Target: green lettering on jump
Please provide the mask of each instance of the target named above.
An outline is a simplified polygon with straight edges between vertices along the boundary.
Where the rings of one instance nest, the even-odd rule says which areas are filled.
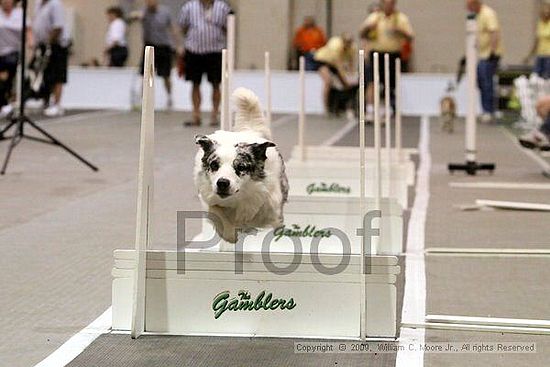
[[[293,298],[287,300],[282,298],[275,298],[271,292],[267,293],[265,290],[260,292],[253,301],[249,291],[241,290],[235,297],[231,297],[230,291],[224,291],[215,296],[212,303],[212,309],[214,312],[214,318],[217,319],[221,317],[226,311],[273,311],[278,309],[281,310],[291,310],[297,306]]]
[[[306,188],[308,195],[311,195],[315,193],[333,193],[346,194],[350,194],[351,188],[347,186],[342,186],[337,183],[328,184],[324,182],[314,183],[309,184]]]
[[[286,306],[280,306],[283,307],[281,308],[286,307],[286,309],[291,310],[296,307],[296,305],[293,299],[291,297],[291,300],[290,298],[286,304]]]
[[[286,237],[312,238],[315,237],[327,238],[332,236],[331,230],[325,229],[317,230],[316,226],[306,225],[303,229],[301,225],[293,224],[288,227],[285,225],[274,230],[274,234],[275,242],[279,241],[281,238]]]

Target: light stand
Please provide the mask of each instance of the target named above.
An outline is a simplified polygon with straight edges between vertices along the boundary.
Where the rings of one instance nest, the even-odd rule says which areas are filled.
[[[465,150],[466,162],[463,164],[456,164],[452,163],[447,166],[451,174],[455,171],[464,171],[469,175],[476,175],[478,171],[488,171],[492,173],[495,169],[495,163],[478,163],[476,160],[476,93],[477,65],[477,21],[475,15],[469,15],[466,24],[466,62],[467,84],[467,92],[468,100],[466,121],[465,144]]]
[[[27,0],[22,0],[23,17],[21,46],[20,55],[21,59],[20,64],[20,92],[19,111],[4,128],[0,129],[0,141],[7,140],[11,140],[0,172],[1,176],[5,174],[12,152],[17,145],[24,139],[57,146],[61,148],[86,165],[94,171],[98,171],[98,168],[36,124],[25,114],[26,95],[24,91],[25,87],[26,40],[27,18]],[[25,133],[25,125],[33,128],[46,138],[32,136]],[[14,126],[14,131],[12,136],[4,135]]]

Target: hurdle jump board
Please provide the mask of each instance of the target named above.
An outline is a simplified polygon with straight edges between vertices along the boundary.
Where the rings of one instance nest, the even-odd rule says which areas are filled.
[[[335,169],[340,171],[343,177],[349,177],[358,178],[360,174],[359,168],[359,156],[355,157],[339,158],[314,159],[303,161],[298,158],[291,159],[286,162],[286,166],[293,169],[308,170],[314,170],[318,176],[323,176],[324,172]],[[413,186],[415,182],[415,168],[414,164],[411,160],[410,163],[402,162],[390,162],[390,167],[392,175],[396,179],[404,180],[408,186]],[[367,177],[369,177],[369,170],[372,176],[374,175],[376,164],[374,156],[372,160],[367,159],[365,163],[365,168],[367,172]],[[381,166],[382,175],[387,175],[388,164],[382,157]],[[354,170],[357,172],[348,172]]]
[[[324,146],[320,145],[318,146],[306,146],[304,147],[307,159],[324,158],[347,159],[351,157],[359,155],[359,146]],[[401,148],[401,157],[397,157],[403,160],[410,160],[413,156],[418,155],[418,148]],[[290,157],[301,158],[301,151],[299,145],[293,147]],[[374,156],[376,153],[375,148],[371,147],[365,149],[367,156]],[[393,158],[396,158],[398,151],[395,147],[391,149]]]
[[[341,254],[346,252],[344,245],[348,246],[352,254],[359,254],[361,247],[361,238],[357,233],[357,229],[362,228],[362,217],[360,213],[359,201],[355,198],[329,197],[316,197],[290,196],[284,211],[284,226],[276,229],[264,229],[255,234],[241,235],[243,252],[261,252],[264,247],[271,252],[293,253],[298,251],[311,254],[314,241],[320,239],[314,252],[326,254]],[[373,219],[372,228],[380,228],[380,237],[378,247],[373,253],[383,255],[400,255],[403,251],[403,224],[402,209],[395,199],[382,198],[380,203],[381,217]],[[213,238],[216,232],[210,220],[202,219],[202,232],[192,240],[199,242],[204,242]],[[377,209],[375,199],[366,198],[365,207],[365,213]],[[215,248],[224,251],[228,249],[234,250],[235,245],[229,244],[222,240]],[[344,241],[336,231],[341,231],[345,237]],[[299,240],[299,246],[293,241]]]
[[[307,196],[314,197],[319,196],[346,197],[359,198],[360,192],[360,171],[356,169],[356,162],[350,162],[334,164],[331,162],[319,162],[319,167],[308,163],[304,164],[297,163],[294,161],[286,164],[286,171],[289,178],[289,194],[295,196]],[[389,182],[388,177],[387,166],[382,166],[381,175],[381,193],[383,197],[388,197],[395,198],[403,208],[408,208],[409,196],[409,187],[406,181],[406,172],[403,170],[392,170]],[[365,176],[366,194],[367,197],[375,197],[376,193],[376,180],[375,171],[373,165],[368,164]]]
[[[145,332],[155,334],[190,335],[280,337],[338,339],[360,339],[360,256],[351,256],[348,264],[340,273],[328,275],[318,271],[319,266],[334,267],[342,261],[342,256],[322,255],[318,259],[304,254],[299,263],[295,263],[295,254],[271,254],[267,263],[260,253],[245,253],[242,274],[235,273],[235,254],[214,252],[185,252],[185,264],[176,251],[148,251],[146,255],[146,315]],[[366,312],[367,316],[367,339],[396,338],[396,276],[400,271],[397,256],[374,256],[367,260],[371,270],[367,276]],[[135,250],[115,250],[114,258],[112,293],[113,301],[113,330],[126,331],[130,329],[131,319],[131,297],[135,260]],[[285,275],[275,274],[267,270],[269,265],[282,268],[294,265],[297,270]],[[233,310],[236,304],[244,305],[241,301],[248,302],[248,309]]]
[[[356,154],[346,156],[335,154],[327,154],[327,153],[316,155],[318,154],[307,156],[306,162],[322,162],[321,165],[330,164],[334,164],[338,165],[342,162],[346,162],[345,165],[352,164],[351,162],[359,162],[360,157],[357,150]],[[415,163],[410,159],[396,159],[394,154],[392,157],[391,166],[393,171],[397,170],[398,171],[404,170],[406,173],[406,180],[408,185],[411,186],[415,185],[416,171]],[[366,160],[367,168],[369,169],[373,167],[375,163],[375,156],[371,155],[367,151],[366,156]],[[289,164],[295,164],[292,162],[301,162],[301,156],[297,150],[296,153],[291,155],[289,160]],[[382,167],[387,166],[386,162],[383,157],[382,162]],[[391,152],[395,153],[395,151]]]

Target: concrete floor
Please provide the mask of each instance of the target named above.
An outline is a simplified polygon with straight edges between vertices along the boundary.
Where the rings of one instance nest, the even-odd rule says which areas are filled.
[[[135,204],[139,122],[139,114],[106,112],[80,115],[43,122],[43,126],[100,167],[100,172],[94,173],[56,148],[26,141],[17,148],[6,176],[0,178],[0,276],[4,284],[0,289],[0,366],[32,366],[51,353],[71,336],[86,326],[109,307],[113,248],[132,248],[135,226]],[[481,126],[479,132],[480,160],[495,161],[498,169],[492,177],[449,176],[446,163],[462,160],[463,135],[459,131],[452,135],[442,134],[432,123],[430,142],[433,161],[425,247],[550,248],[547,226],[550,214],[506,211],[461,212],[452,205],[471,203],[477,198],[550,202],[548,191],[459,189],[449,188],[449,181],[476,181],[549,182],[540,175],[540,168],[516,147],[498,126]],[[428,255],[426,259],[427,292],[426,307],[427,314],[438,314],[549,319],[550,286],[545,280],[550,276],[549,257],[477,257]],[[253,366],[366,365],[367,357],[335,355],[298,358],[290,349],[291,341],[254,340],[210,339],[148,337],[133,343],[126,335],[106,335],[97,339],[71,366],[147,366],[156,365]],[[177,210],[199,208],[190,175],[195,149],[192,138],[211,129],[183,129],[181,125],[185,115],[176,113],[158,113],[156,126],[155,219],[154,248],[174,248]],[[536,341],[538,353],[531,355],[467,355],[425,354],[425,366],[546,366],[550,356],[550,337],[523,335],[426,330],[426,341]],[[297,124],[294,116],[275,116],[274,138],[286,158],[297,138]],[[346,125],[346,121],[310,117],[307,143],[319,144]],[[394,366],[395,355],[368,356],[368,366]],[[405,125],[407,147],[418,144],[418,124]],[[356,144],[357,133],[353,131],[338,143],[345,145]]]

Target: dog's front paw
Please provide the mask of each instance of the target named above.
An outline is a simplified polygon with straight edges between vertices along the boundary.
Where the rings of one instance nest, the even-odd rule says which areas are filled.
[[[233,227],[229,228],[231,229],[225,230],[221,233],[219,233],[220,237],[227,242],[234,244],[237,243],[238,237],[236,229]]]

